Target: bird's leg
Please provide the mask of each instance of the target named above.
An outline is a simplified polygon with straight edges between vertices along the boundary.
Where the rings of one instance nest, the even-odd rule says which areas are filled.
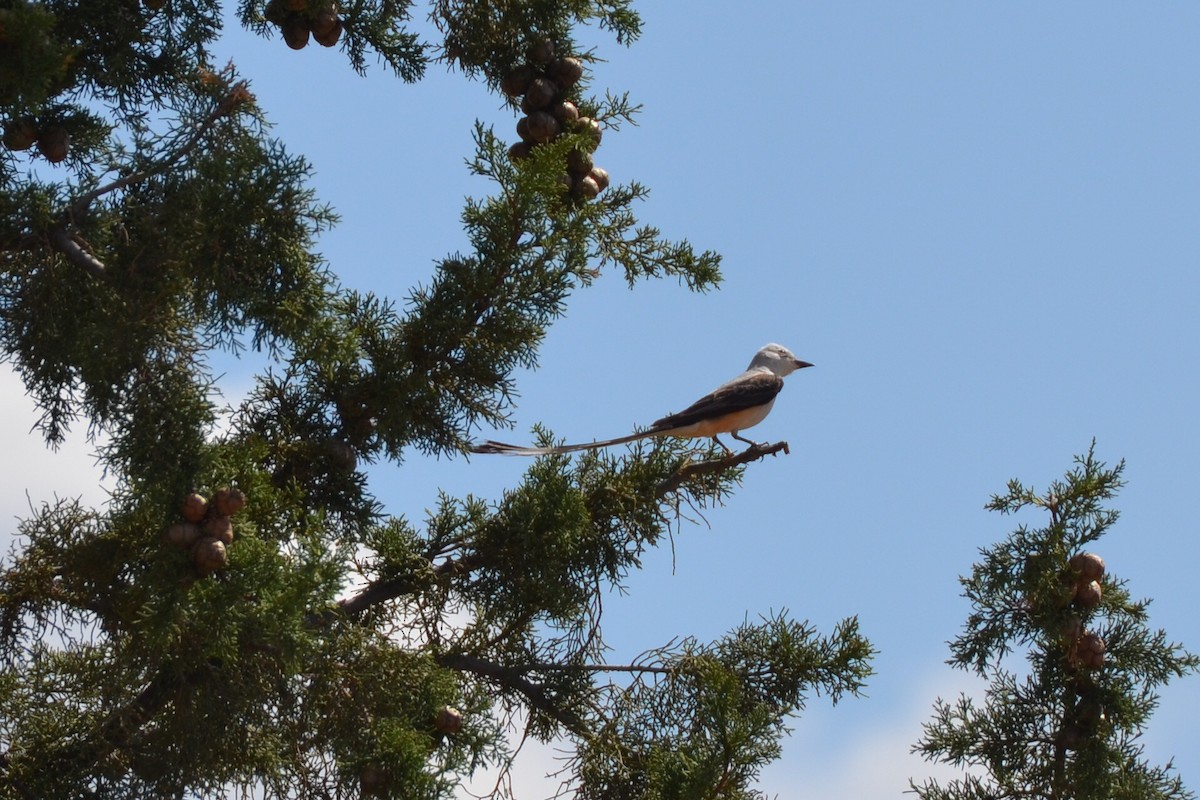
[[[734,431],[730,435],[735,439],[742,442],[747,444],[753,447],[761,447],[765,446],[764,444],[755,442],[751,440],[745,438],[738,435],[738,432]]]
[[[717,444],[725,451],[726,455],[732,455],[733,451],[723,442],[715,435],[712,438],[715,443]]]

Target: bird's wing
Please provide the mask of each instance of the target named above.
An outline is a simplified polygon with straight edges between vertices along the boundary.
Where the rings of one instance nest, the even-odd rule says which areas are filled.
[[[773,400],[783,386],[783,379],[768,370],[752,370],[726,383],[680,412],[668,415],[654,422],[649,428],[650,432],[663,432],[716,418],[766,404]]]

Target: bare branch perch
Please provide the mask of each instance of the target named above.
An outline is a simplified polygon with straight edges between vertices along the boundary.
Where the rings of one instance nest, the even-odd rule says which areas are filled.
[[[694,462],[683,467],[658,486],[657,492],[660,497],[678,489],[689,479],[698,475],[704,475],[718,472],[775,454],[782,450],[786,454],[790,454],[788,442],[779,442],[774,444],[754,444],[741,453],[735,454],[717,460]]]
[[[420,591],[424,584],[417,580],[411,575],[402,575],[370,583],[356,593],[340,600],[335,606],[309,617],[309,625],[327,624],[336,615],[356,616],[374,605]],[[683,467],[656,488],[659,497],[676,490],[692,477],[718,472],[783,451],[790,454],[788,442],[779,442],[774,444],[754,444],[742,452],[716,460],[696,462]],[[433,575],[437,577],[475,569],[481,562],[480,554],[469,554],[460,558],[444,562],[433,568]]]

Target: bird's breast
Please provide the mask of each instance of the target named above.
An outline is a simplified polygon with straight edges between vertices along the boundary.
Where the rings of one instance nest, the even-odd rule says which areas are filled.
[[[670,431],[670,435],[677,436],[710,437],[719,434],[745,430],[761,422],[769,413],[774,403],[774,399],[764,404],[732,412],[709,419],[698,421],[688,426]]]

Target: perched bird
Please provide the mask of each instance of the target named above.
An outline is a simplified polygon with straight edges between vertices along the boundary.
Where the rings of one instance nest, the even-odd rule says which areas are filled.
[[[793,353],[781,345],[772,343],[765,346],[756,353],[746,371],[698,400],[686,409],[657,420],[645,431],[606,440],[552,447],[524,447],[489,440],[472,447],[471,452],[477,453],[534,456],[602,448],[652,437],[671,436],[684,438],[695,437],[710,437],[727,452],[732,452],[716,435],[729,432],[733,438],[751,445],[755,443],[737,434],[759,423],[768,415],[783,384],[783,378],[795,371],[813,365],[795,357]]]

